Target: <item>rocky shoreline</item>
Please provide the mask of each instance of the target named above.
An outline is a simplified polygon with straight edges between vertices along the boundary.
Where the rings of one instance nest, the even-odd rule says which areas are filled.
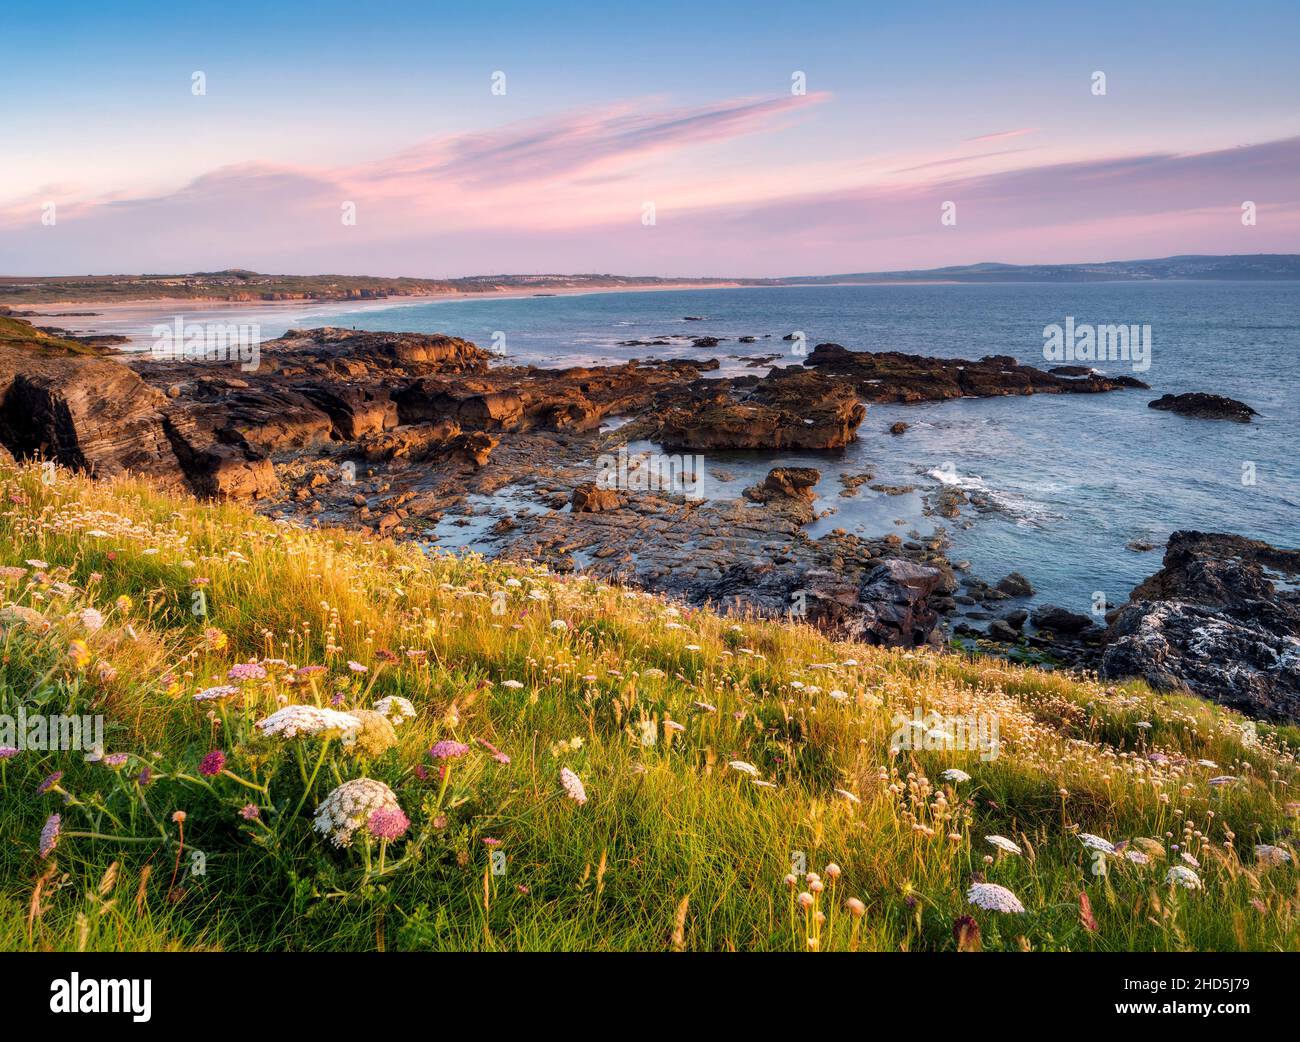
[[[1004,355],[957,361],[820,344],[799,364],[772,367],[765,375],[719,377],[716,358],[553,369],[492,364],[494,356],[468,341],[437,335],[362,332],[326,327],[294,331],[261,345],[257,366],[108,354],[84,344],[77,354],[35,330],[28,345],[0,342],[0,443],[17,457],[41,456],[104,478],[130,471],[202,496],[255,500],[263,511],[307,524],[335,524],[436,545],[489,547],[492,554],[536,561],[742,612],[794,616],[843,638],[900,647],[947,642],[1186,689],[1258,716],[1295,719],[1300,711],[1300,612],[1293,589],[1271,577],[1297,574],[1297,554],[1227,537],[1176,532],[1161,571],[1136,589],[1129,603],[1098,618],[1029,603],[1031,584],[1015,573],[990,584],[948,560],[943,530],[863,538],[838,528],[816,539],[804,529],[814,519],[819,470],[778,466],[781,451],[834,453],[855,440],[870,403],[936,401],[965,397],[1100,393],[1147,387],[1135,378],[1035,369]],[[664,480],[664,453],[771,452],[774,466],[765,479],[731,499],[697,497],[679,473]],[[928,495],[926,512],[950,520],[979,501],[946,485]],[[873,479],[868,473],[841,480],[847,497]],[[1237,576],[1249,579],[1249,597],[1232,591]],[[614,481],[601,472],[617,458]],[[629,449],[640,441],[661,452]]]

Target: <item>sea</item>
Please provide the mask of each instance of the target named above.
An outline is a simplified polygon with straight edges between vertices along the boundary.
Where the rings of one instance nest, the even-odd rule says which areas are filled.
[[[609,364],[649,358],[717,358],[720,376],[765,373],[747,363],[775,354],[773,365],[796,365],[816,343],[833,342],[854,350],[897,351],[952,359],[1008,354],[1024,364],[1045,367],[1045,329],[1053,324],[1150,326],[1150,366],[1114,358],[1088,362],[1103,373],[1136,375],[1152,387],[1107,393],[971,399],[913,405],[870,405],[856,442],[840,452],[708,454],[703,494],[731,499],[777,464],[819,468],[818,517],[806,530],[814,538],[838,527],[865,536],[948,533],[951,559],[969,561],[971,572],[990,581],[1019,570],[1038,590],[1035,600],[1082,611],[1123,602],[1134,585],[1159,568],[1164,543],[1175,529],[1232,532],[1294,549],[1300,541],[1300,282],[1145,282],[833,285],[614,292],[212,309],[178,304],[185,321],[258,322],[263,339],[317,325],[451,334],[498,351],[498,363],[555,367]],[[1187,418],[1147,407],[1160,394],[1203,391],[1243,400],[1260,414],[1250,424]],[[136,347],[148,346],[151,324],[173,318],[108,312],[97,318],[53,321],[133,336]],[[986,504],[948,520],[924,514],[925,497],[941,484],[956,484]],[[839,475],[866,472],[879,484],[913,490],[893,495],[863,486],[855,498],[842,497]],[[620,346],[621,341],[668,339],[664,346]],[[720,337],[717,347],[695,347],[688,337]],[[910,426],[902,436],[888,433],[900,419]]]

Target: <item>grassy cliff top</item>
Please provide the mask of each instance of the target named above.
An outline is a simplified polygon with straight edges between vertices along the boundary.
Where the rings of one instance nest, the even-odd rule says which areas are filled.
[[[715,614],[577,577],[416,549],[347,532],[290,528],[233,505],[176,500],[135,482],[104,484],[34,466],[0,468],[0,714],[102,714],[105,759],[27,748],[0,758],[0,948],[453,949],[954,949],[1171,949],[1300,948],[1295,850],[1297,731],[1247,722],[1206,702],[954,655],[838,645],[799,625]]]
[[[34,327],[29,321],[0,314],[0,347],[15,347],[42,352],[58,353],[63,352],[97,356],[105,353],[96,348],[49,334]]]

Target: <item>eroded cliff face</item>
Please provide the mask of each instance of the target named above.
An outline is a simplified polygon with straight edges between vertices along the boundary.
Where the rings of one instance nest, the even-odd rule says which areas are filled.
[[[32,350],[3,343],[0,347],[0,442],[15,457],[43,457],[102,478],[133,472],[150,474],[166,487],[184,486],[185,474],[173,451],[164,428],[165,396],[125,365],[111,359],[78,355],[42,348]]]

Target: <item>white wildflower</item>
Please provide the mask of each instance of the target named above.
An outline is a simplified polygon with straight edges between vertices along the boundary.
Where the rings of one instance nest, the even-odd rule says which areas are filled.
[[[255,725],[264,736],[291,739],[300,736],[340,737],[346,742],[350,742],[362,726],[362,722],[353,715],[326,708],[307,705],[286,705]]]
[[[733,769],[739,772],[756,777],[760,775],[758,768],[748,762],[737,760],[729,761],[729,766]]]
[[[1185,865],[1174,865],[1168,871],[1165,880],[1167,884],[1193,890],[1202,888],[1202,883],[1200,878],[1194,870]]]
[[[940,775],[941,780],[947,781],[953,783],[963,783],[971,780],[971,776],[966,772],[957,768],[950,768],[943,771]]]
[[[567,767],[562,767],[560,771],[560,781],[567,797],[580,805],[587,803],[587,796],[584,785],[576,773]]]
[[[331,839],[337,848],[350,845],[354,833],[366,826],[372,814],[380,810],[401,810],[397,797],[387,785],[372,778],[357,778],[344,783],[330,793],[321,804],[314,820],[314,829]]]
[[[966,896],[969,903],[986,910],[1016,914],[1024,913],[1025,909],[1020,900],[1009,890],[1001,885],[990,883],[975,883],[968,890]]]
[[[416,709],[411,701],[401,696],[385,696],[374,703],[374,710],[386,717],[393,726],[398,726],[406,721],[415,719],[417,715]]]
[[[1006,837],[999,835],[990,835],[985,837],[986,841],[998,849],[1005,852],[1018,855],[1022,854],[1022,849],[1015,843]]]
[[[224,699],[240,692],[240,688],[230,685],[219,685],[201,690],[193,696],[193,701],[200,702]]]

